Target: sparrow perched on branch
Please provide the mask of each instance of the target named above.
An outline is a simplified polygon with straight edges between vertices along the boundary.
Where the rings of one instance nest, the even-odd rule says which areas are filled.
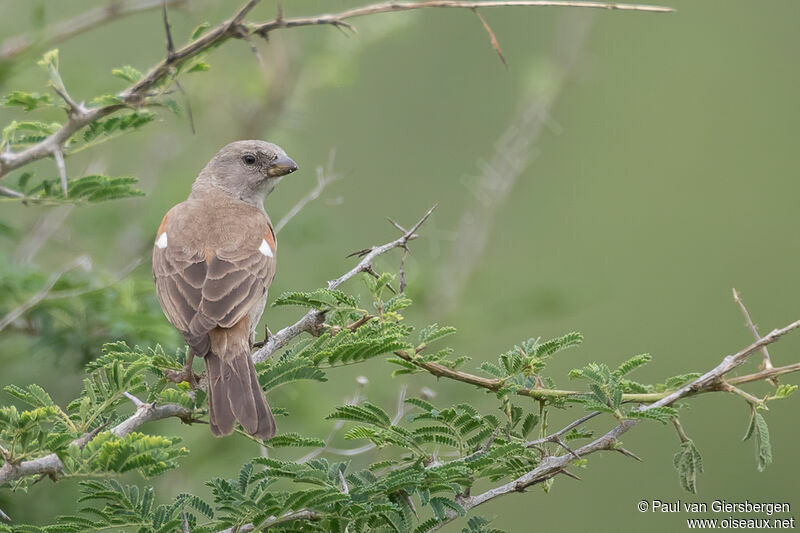
[[[276,431],[275,421],[258,382],[250,351],[255,339],[255,331],[265,307],[268,289],[275,275],[277,244],[270,219],[264,208],[264,200],[283,176],[297,170],[297,164],[279,147],[263,140],[235,141],[221,149],[197,176],[188,199],[171,208],[164,217],[156,236],[153,252],[153,271],[158,299],[167,318],[182,334],[194,355],[204,358],[208,380],[210,428],[216,436],[231,434],[237,419],[246,432],[260,439],[271,439]]]

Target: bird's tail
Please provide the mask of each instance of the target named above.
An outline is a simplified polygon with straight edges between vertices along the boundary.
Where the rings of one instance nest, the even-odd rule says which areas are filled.
[[[249,322],[246,317],[232,328],[216,328],[209,333],[211,348],[205,357],[208,381],[210,428],[215,436],[229,435],[233,430],[237,419],[246,432],[264,441],[271,438],[277,433],[275,420],[258,381],[254,365],[250,357],[249,340]]]

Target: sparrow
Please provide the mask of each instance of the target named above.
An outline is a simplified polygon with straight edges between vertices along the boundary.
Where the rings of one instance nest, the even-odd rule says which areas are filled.
[[[265,308],[268,290],[275,276],[277,243],[271,221],[264,208],[264,201],[282,177],[297,170],[297,165],[278,145],[258,140],[232,142],[221,149],[199,173],[186,200],[172,207],[163,218],[155,238],[152,262],[157,297],[167,320],[180,331],[194,356],[203,357],[207,374],[210,427],[213,434],[219,436],[231,434],[237,420],[247,433],[263,440],[272,438],[276,431],[276,423],[261,388],[250,356],[256,329]]]

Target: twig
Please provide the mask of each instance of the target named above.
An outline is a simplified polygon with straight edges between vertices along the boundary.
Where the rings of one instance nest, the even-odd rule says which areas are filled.
[[[691,440],[683,428],[682,425],[677,417],[672,418],[672,422],[675,429],[682,444]]]
[[[719,389],[723,391],[735,394],[741,397],[751,405],[754,406],[760,406],[766,410],[768,410],[768,408],[765,401],[754,396],[724,381],[719,384]]]
[[[760,337],[757,327],[753,322],[748,311],[743,302],[737,289],[733,288],[732,290],[734,299],[738,305],[745,319],[747,327],[750,329],[755,339],[759,339]],[[770,356],[769,352],[766,346],[762,347],[762,352],[764,357],[762,365],[763,368],[768,370],[774,368]],[[778,386],[779,383],[776,377],[769,380],[773,385]]]
[[[333,166],[336,152],[332,149],[329,154],[329,158],[326,167],[318,165],[316,169],[317,179],[317,185],[306,195],[297,202],[279,221],[275,226],[274,230],[276,234],[280,232],[292,218],[293,218],[310,202],[317,199],[328,185],[342,178],[340,174],[333,173]]]
[[[677,390],[652,393],[627,393],[623,395],[623,402],[653,403],[657,405],[668,405],[682,397],[702,393],[720,391],[719,380],[726,374],[743,363],[748,356],[762,347],[776,342],[784,335],[795,329],[800,328],[800,319],[761,338],[746,348],[735,354],[727,356],[719,366],[691,383]],[[435,362],[427,362],[405,351],[396,351],[394,354],[439,378],[443,377],[470,384],[493,391],[499,390],[503,385],[502,379],[486,378],[450,368]],[[586,394],[580,391],[555,389],[521,388],[516,391],[517,395],[539,399],[566,398]],[[763,371],[754,374],[732,378],[727,382],[732,385],[761,380],[774,376],[800,371],[800,363]]]
[[[267,359],[293,339],[303,333],[319,334],[323,325],[325,312],[310,310],[297,322],[280,330],[269,338],[262,347],[252,354],[253,362],[259,362]],[[428,218],[436,207],[435,204],[419,221],[400,237],[390,242],[380,246],[370,248],[358,264],[340,277],[328,282],[328,289],[335,289],[350,279],[372,267],[372,261],[378,257],[396,248],[406,246],[409,241],[417,237],[416,232],[419,228]]]
[[[123,437],[148,422],[173,417],[177,417],[187,423],[194,422],[193,411],[177,404],[168,404],[157,406],[142,403],[147,408],[139,408],[129,417],[113,428],[111,432],[118,437]],[[56,454],[52,453],[36,459],[22,462],[18,464],[6,463],[0,468],[0,485],[28,476],[45,474],[55,478],[63,471],[64,465]],[[82,446],[90,440],[84,436],[75,440],[71,445]]]
[[[384,2],[351,9],[338,13],[288,19],[280,17],[268,22],[257,25],[254,29],[255,33],[265,35],[269,32],[277,29],[319,25],[346,26],[345,20],[358,17],[382,13],[435,8],[476,9],[504,7],[560,7],[623,10],[659,13],[667,13],[675,11],[671,7],[648,5],[609,3],[585,1],[516,0],[472,1],[448,0],[433,0],[420,2]]]
[[[121,103],[87,109],[78,114],[70,113],[67,120],[55,133],[19,152],[0,154],[0,178],[20,167],[53,154],[58,150],[63,150],[63,146],[74,134],[93,122],[126,108],[146,104],[152,88],[171,76],[178,67],[200,54],[207,51],[232,38],[242,38],[243,33],[265,36],[272,30],[304,26],[327,25],[338,27],[351,27],[343,20],[357,17],[382,13],[431,8],[455,8],[462,9],[508,7],[561,7],[626,10],[660,13],[673,12],[672,8],[659,6],[581,1],[519,0],[470,1],[442,0],[402,3],[392,2],[378,3],[335,13],[309,17],[285,18],[281,15],[270,21],[258,24],[245,24],[245,18],[259,0],[249,0],[230,19],[207,31],[196,39],[175,50],[173,54],[160,62],[138,81],[120,93]]]
[[[4,186],[0,186],[0,196],[3,196],[13,198],[23,198],[26,196],[20,192]]]
[[[684,387],[671,393],[660,400],[648,406],[643,406],[642,411],[661,406],[668,406],[679,400],[703,391],[719,390],[718,383],[728,373],[741,364],[751,355],[762,347],[776,341],[782,336],[799,327],[799,320],[783,328],[774,330],[771,333],[733,355],[726,356],[721,363]],[[515,492],[521,492],[532,485],[543,482],[563,472],[565,468],[575,457],[569,453],[559,456],[545,456],[536,468],[510,482],[475,496],[461,499],[460,503],[466,511],[501,496]],[[619,437],[637,424],[640,419],[624,419],[606,434],[574,451],[575,456],[582,457],[598,451],[619,451]],[[448,511],[445,520],[439,523],[428,531],[437,530],[456,518],[458,514]],[[684,432],[681,438],[687,438]]]
[[[167,60],[171,61],[175,53],[174,42],[172,37],[171,28],[169,21],[166,0],[162,0],[162,16],[166,37]],[[185,91],[176,76],[176,72],[174,69],[172,77],[172,81],[182,96],[186,109],[191,131],[194,136],[196,133],[192,109],[187,95]]]
[[[113,0],[106,5],[94,8],[68,19],[50,25],[42,31],[35,34],[28,33],[6,39],[0,45],[0,59],[9,60],[33,48],[43,49],[95,28],[103,24],[141,12],[156,9],[161,6],[162,0],[131,0],[127,1]],[[166,0],[170,5],[175,7],[185,5],[188,0]]]
[[[90,268],[91,262],[88,256],[80,256],[69,263],[59,271],[51,274],[44,286],[40,290],[21,305],[6,314],[0,321],[0,332],[29,310],[45,299],[55,285],[64,274],[74,269],[79,267],[87,269]]]
[[[599,411],[594,411],[574,421],[558,431],[546,437],[526,442],[525,447],[532,447],[549,442],[553,442],[553,438],[558,438],[572,429],[577,427],[602,413]]]

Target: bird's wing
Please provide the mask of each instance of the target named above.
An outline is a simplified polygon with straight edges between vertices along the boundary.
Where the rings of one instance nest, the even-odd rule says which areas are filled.
[[[182,334],[199,355],[203,355],[208,347],[207,333],[215,327],[231,328],[246,316],[252,307],[264,299],[275,273],[275,242],[271,227],[267,224],[260,244],[254,239],[248,239],[236,246],[225,246],[202,249],[198,246],[186,246],[190,239],[181,239],[179,224],[172,228],[170,223],[162,223],[153,251],[153,270],[158,298],[167,318]]]

